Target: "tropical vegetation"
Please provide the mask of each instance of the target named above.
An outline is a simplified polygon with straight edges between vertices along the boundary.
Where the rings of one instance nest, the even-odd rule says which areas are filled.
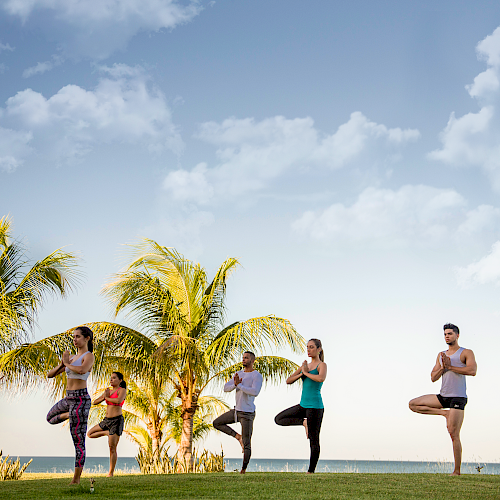
[[[63,251],[59,249],[33,264],[27,256],[27,249],[23,242],[12,238],[12,220],[7,215],[0,219],[0,354],[31,338],[39,312],[49,297],[65,297],[78,282],[78,260],[74,254]]]
[[[103,287],[103,294],[112,306],[116,317],[123,313],[133,327],[109,322],[86,323],[94,332],[96,362],[91,375],[97,388],[105,386],[112,371],[120,370],[134,385],[127,403],[130,407],[130,423],[136,425],[142,420],[145,424],[153,452],[159,455],[167,434],[179,441],[178,460],[192,464],[193,439],[196,434],[196,418],[202,416],[205,403],[214,410],[221,410],[221,400],[205,394],[228,379],[241,366],[240,361],[243,352],[249,350],[257,353],[256,368],[263,374],[265,381],[278,381],[296,368],[296,363],[277,355],[262,355],[270,350],[290,349],[295,352],[303,352],[304,340],[288,320],[270,315],[225,324],[227,279],[240,264],[235,258],[228,258],[220,266],[210,281],[203,266],[186,259],[174,249],[161,246],[152,240],[145,240],[132,247],[131,263],[114,277]],[[64,350],[70,348],[72,330],[32,343],[27,343],[0,356],[0,366],[10,386],[22,390],[42,381],[41,376],[58,362]],[[177,408],[177,425],[169,425],[169,416],[173,415],[169,401]],[[64,375],[51,387],[55,393],[63,389]]]

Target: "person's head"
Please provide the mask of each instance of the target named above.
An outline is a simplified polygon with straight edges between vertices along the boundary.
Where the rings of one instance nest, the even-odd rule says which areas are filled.
[[[247,351],[243,353],[242,362],[242,364],[244,368],[250,368],[253,366],[256,357],[254,353],[249,351]]]
[[[73,343],[78,349],[83,348],[87,345],[87,350],[93,353],[93,333],[87,326],[81,326],[76,328],[73,332]]]
[[[310,339],[307,344],[307,353],[309,357],[314,358],[317,356],[319,356],[320,361],[324,361],[324,354],[321,341],[318,339]]]
[[[443,326],[445,342],[449,345],[455,345],[458,339],[459,335],[459,329],[456,325],[449,323]]]
[[[113,387],[119,387],[126,388],[126,383],[123,378],[123,374],[120,372],[115,372],[111,373],[110,381],[110,385]]]

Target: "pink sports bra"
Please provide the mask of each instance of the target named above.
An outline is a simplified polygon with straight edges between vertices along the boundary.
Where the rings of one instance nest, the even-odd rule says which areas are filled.
[[[106,404],[109,405],[114,406],[118,406],[122,407],[123,405],[125,400],[124,400],[120,403],[116,403],[110,402],[106,400]],[[113,398],[119,397],[118,396],[119,388],[118,390],[117,388],[116,392],[115,392],[108,397]]]

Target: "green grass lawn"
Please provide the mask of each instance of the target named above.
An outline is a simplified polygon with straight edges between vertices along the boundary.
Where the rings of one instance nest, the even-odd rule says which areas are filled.
[[[180,500],[185,499],[241,500],[268,499],[298,500],[343,499],[391,499],[500,500],[500,476],[464,475],[456,478],[441,474],[389,474],[319,473],[312,475],[300,473],[249,473],[242,475],[235,473],[210,474],[163,475],[125,475],[108,478],[96,474],[95,491],[91,498],[99,499],[138,499],[143,500],[163,498]],[[0,482],[0,499],[5,500],[34,500],[70,498],[75,500],[90,497],[89,475],[84,475],[81,485],[69,487],[70,475],[56,474],[25,474],[22,480]]]

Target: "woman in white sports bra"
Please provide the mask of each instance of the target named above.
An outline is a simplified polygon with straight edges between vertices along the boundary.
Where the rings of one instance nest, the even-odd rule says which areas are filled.
[[[93,333],[88,327],[80,326],[73,331],[73,342],[77,350],[77,355],[70,356],[69,350],[64,352],[60,364],[48,372],[48,378],[52,378],[66,371],[67,383],[66,396],[52,407],[47,415],[47,421],[52,424],[58,424],[68,419],[70,423],[70,430],[76,452],[74,477],[70,484],[79,484],[85,460],[85,441],[89,411],[91,406],[91,399],[87,391],[87,379],[94,362],[93,347]]]

